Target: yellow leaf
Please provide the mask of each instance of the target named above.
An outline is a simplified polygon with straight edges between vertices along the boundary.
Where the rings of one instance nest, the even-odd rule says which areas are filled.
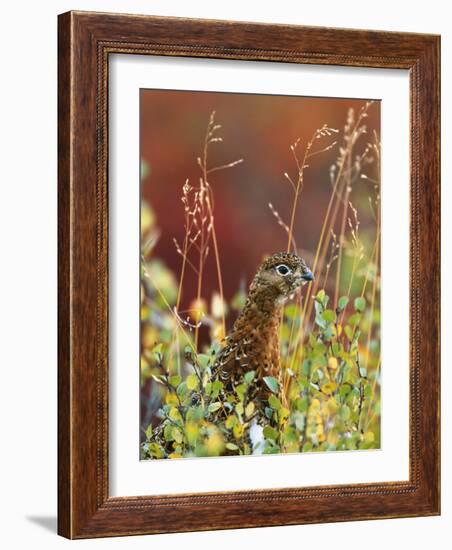
[[[209,437],[206,439],[205,444],[208,456],[217,456],[221,454],[224,448],[224,441],[222,436],[220,432],[216,429],[211,429],[213,430],[209,433]]]
[[[322,425],[321,423],[317,425],[316,430],[316,434],[319,442],[323,442],[325,439],[325,437],[323,427],[323,423]]]
[[[235,415],[232,415],[228,416],[225,422],[225,425],[227,429],[232,429],[236,424],[238,419],[237,418]]]
[[[313,412],[319,409],[320,407],[320,401],[316,398],[315,398],[311,400],[310,407],[311,412]]]
[[[330,414],[334,414],[337,412],[338,406],[336,399],[332,398],[329,398],[327,402],[327,407]]]
[[[159,335],[157,331],[152,327],[148,325],[147,325],[143,331],[142,334],[142,344],[144,348],[151,348],[155,345],[159,338]]]
[[[330,445],[336,445],[338,441],[338,434],[336,430],[330,430],[327,436],[327,440]]]
[[[328,367],[333,370],[337,369],[338,365],[338,361],[336,357],[330,357],[328,360]]]
[[[199,427],[196,423],[192,422],[187,422],[185,425],[185,432],[188,442],[193,445],[196,441],[198,437],[199,433]]]
[[[147,320],[147,319],[149,315],[149,309],[147,305],[142,305],[140,309],[140,316],[141,320]]]
[[[288,409],[285,407],[281,407],[279,411],[278,411],[280,418],[281,422],[282,421],[288,417],[290,413],[289,409]]]
[[[248,417],[252,415],[255,409],[255,406],[253,402],[249,402],[245,409],[245,415]]]
[[[244,427],[242,424],[238,423],[233,427],[233,432],[234,436],[236,439],[240,439],[240,437],[242,437],[244,431]]]
[[[177,443],[181,443],[183,440],[183,435],[178,428],[173,427],[172,431],[172,435],[174,439]]]
[[[177,409],[178,408],[174,406],[170,409],[169,416],[170,418],[175,421],[179,421],[181,420],[181,416],[179,410]],[[173,435],[174,437],[174,434]]]
[[[175,405],[179,404],[178,403],[178,400],[176,395],[173,393],[168,392],[165,396],[165,400],[166,404]]]
[[[330,395],[331,394],[336,390],[337,386],[337,384],[333,382],[327,382],[321,386],[322,391],[325,393]]]

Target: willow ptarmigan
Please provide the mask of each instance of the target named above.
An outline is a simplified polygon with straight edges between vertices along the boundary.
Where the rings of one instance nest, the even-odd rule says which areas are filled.
[[[255,383],[261,391],[265,393],[265,386],[262,382],[265,376],[275,376],[278,380],[280,373],[280,327],[283,304],[292,297],[299,287],[306,282],[313,280],[313,275],[303,259],[294,254],[286,253],[277,253],[266,259],[259,268],[250,286],[248,295],[244,308],[235,322],[231,332],[226,338],[226,345],[218,354],[215,365],[215,369],[222,380],[233,385],[239,382],[247,371],[255,370]]]

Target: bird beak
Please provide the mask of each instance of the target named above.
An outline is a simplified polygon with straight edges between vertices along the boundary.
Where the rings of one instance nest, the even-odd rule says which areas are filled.
[[[309,282],[314,280],[314,276],[312,272],[309,270],[305,272],[304,272],[302,276],[301,275],[301,279],[307,282],[309,281]]]

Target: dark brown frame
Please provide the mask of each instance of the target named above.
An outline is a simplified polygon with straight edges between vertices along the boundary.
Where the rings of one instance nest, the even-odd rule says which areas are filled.
[[[440,514],[440,366],[439,362],[440,286],[440,193],[439,98],[440,80],[440,37],[431,35],[322,28],[80,12],[70,12],[59,16],[58,191],[59,226],[58,261],[59,314],[58,319],[58,393],[59,409],[58,532],[65,537],[75,538],[217,529],[431,515]],[[411,138],[410,320],[410,481],[366,484],[141,497],[108,497],[108,149],[108,60],[111,53],[180,56],[405,69],[410,71]]]

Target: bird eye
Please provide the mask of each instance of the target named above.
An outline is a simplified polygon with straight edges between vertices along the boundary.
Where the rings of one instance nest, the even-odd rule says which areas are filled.
[[[276,271],[281,275],[283,276],[287,276],[291,271],[286,265],[282,264],[281,264],[276,267]]]

